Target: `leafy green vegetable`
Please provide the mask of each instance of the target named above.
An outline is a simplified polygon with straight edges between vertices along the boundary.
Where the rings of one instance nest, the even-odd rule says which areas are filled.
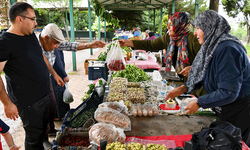
[[[85,93],[87,94],[91,94],[93,89],[94,89],[95,85],[96,84],[89,84],[88,87],[89,85],[89,90]]]
[[[99,80],[98,79],[99,85],[103,85],[103,81],[100,79]]]
[[[146,81],[150,79],[150,77],[143,71],[145,70],[142,70],[134,65],[129,64],[128,66],[127,64],[125,70],[114,72],[116,73],[112,74],[111,79],[113,79],[113,77],[120,77],[127,78],[129,82],[137,82]]]
[[[102,51],[98,57],[97,61],[106,61],[106,57],[107,57],[106,51],[103,52]]]

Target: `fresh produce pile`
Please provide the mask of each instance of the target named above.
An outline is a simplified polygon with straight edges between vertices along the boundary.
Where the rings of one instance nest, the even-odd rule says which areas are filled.
[[[106,149],[107,150],[126,150],[126,145],[119,142],[115,142],[107,144]]]
[[[148,144],[147,145],[147,150],[167,150],[166,146],[165,145],[155,144],[150,143]]]
[[[65,135],[59,143],[60,146],[77,146],[88,147],[90,145],[89,138],[89,137],[80,136],[74,135]]]
[[[132,142],[132,143],[127,144],[127,150],[146,150],[146,146],[140,143],[136,143]]]
[[[125,65],[122,60],[114,60],[110,61],[110,63],[108,64],[108,68],[113,71],[120,71],[125,69]]]
[[[137,82],[146,81],[150,79],[150,77],[142,70],[134,65],[129,64],[128,66],[127,64],[125,70],[114,72],[116,73],[112,74],[111,79],[115,78],[113,77],[118,77],[127,78],[129,82]]]

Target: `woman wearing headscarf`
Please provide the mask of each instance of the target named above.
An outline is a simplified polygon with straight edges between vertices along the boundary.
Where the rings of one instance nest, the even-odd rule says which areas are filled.
[[[130,46],[136,49],[142,50],[157,51],[165,49],[167,50],[165,57],[164,63],[166,63],[165,69],[168,73],[173,65],[178,74],[183,80],[185,83],[186,81],[193,61],[200,48],[200,45],[197,39],[190,30],[191,25],[190,22],[190,14],[187,12],[177,12],[172,14],[169,20],[168,24],[168,28],[169,34],[166,34],[153,40],[133,40],[135,41],[129,40],[119,40],[121,47],[126,46]],[[202,88],[192,93],[192,94],[198,97],[207,93]]]
[[[250,121],[250,63],[245,48],[242,44],[239,39],[229,34],[231,28],[226,20],[216,12],[212,10],[208,10],[201,13],[191,22],[195,29],[194,35],[196,35],[200,44],[202,44],[201,48],[196,57],[192,65],[187,82],[168,93],[165,99],[176,97],[185,92],[189,93],[203,85],[208,94],[202,96],[189,102],[186,108],[186,113],[195,113],[200,107],[205,108],[213,108],[213,109],[220,120],[231,122],[235,126],[241,128],[242,136],[243,141],[250,147]]]

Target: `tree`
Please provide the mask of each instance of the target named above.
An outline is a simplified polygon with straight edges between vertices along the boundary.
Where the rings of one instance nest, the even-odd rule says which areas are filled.
[[[249,22],[250,8],[250,0],[222,0],[222,3],[223,7],[227,12],[228,16],[235,18],[241,13],[243,14],[243,18],[242,16],[241,19],[240,27],[246,26],[247,28],[247,43],[250,43],[250,26]]]
[[[34,6],[38,7],[42,4],[41,3],[47,4],[49,6],[55,8],[55,9],[60,11],[64,26],[65,26],[67,37],[69,40],[68,29],[67,31],[68,27],[66,26],[66,22],[64,16],[64,12],[68,10],[69,2],[69,0],[33,0],[33,1],[36,5]],[[82,0],[74,0],[73,3],[73,5],[78,5],[76,4]]]
[[[126,10],[113,10],[112,15],[118,18],[119,19],[119,23],[120,27],[125,26],[127,30],[132,30],[134,26],[135,27],[141,26],[144,22],[143,16],[144,12],[142,11]]]
[[[209,9],[214,10],[217,12],[218,12],[219,0],[210,0],[210,4]]]
[[[10,4],[10,0],[1,0],[0,3],[0,29],[3,28],[9,28],[10,22],[9,24],[8,12]],[[22,2],[27,0],[16,0]]]

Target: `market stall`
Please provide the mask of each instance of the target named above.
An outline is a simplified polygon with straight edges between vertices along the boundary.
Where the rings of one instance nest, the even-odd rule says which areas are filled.
[[[189,150],[185,144],[191,145],[190,140],[193,134],[201,130],[201,128],[207,127],[217,119],[214,112],[209,109],[205,109],[200,108],[196,114],[186,115],[184,109],[188,103],[194,96],[186,94],[181,95],[173,100],[165,100],[165,96],[167,92],[171,91],[174,87],[179,86],[179,81],[172,80],[167,82],[161,82],[164,78],[158,69],[153,72],[145,72],[143,67],[147,67],[151,64],[145,65],[144,62],[141,69],[136,63],[129,64],[125,64],[124,58],[122,54],[114,58],[108,58],[112,54],[108,54],[107,58],[107,65],[110,71],[107,82],[103,79],[98,79],[89,85],[90,89],[87,92],[88,95],[85,101],[75,109],[71,109],[64,118],[62,131],[58,133],[54,143],[55,149],[75,149],[96,150],[104,145],[104,149],[111,150],[118,148],[126,150],[146,150],[157,149],[161,150],[183,148],[181,149]],[[113,54],[118,55],[118,50],[115,49]],[[137,51],[146,55],[146,51]]]

